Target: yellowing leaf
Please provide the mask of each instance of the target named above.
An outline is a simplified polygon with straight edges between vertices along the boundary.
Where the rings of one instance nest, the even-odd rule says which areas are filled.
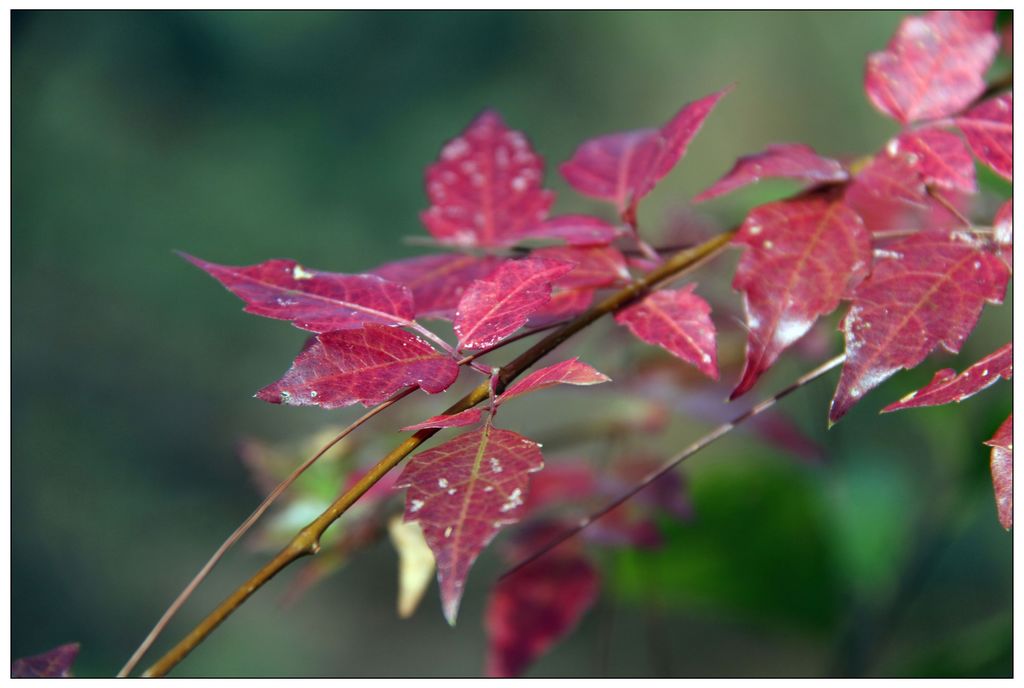
[[[435,567],[435,559],[424,537],[420,525],[416,522],[403,522],[401,515],[396,515],[388,521],[388,530],[391,541],[399,556],[399,586],[397,608],[399,616],[404,619],[412,616],[423,597],[434,575]]]

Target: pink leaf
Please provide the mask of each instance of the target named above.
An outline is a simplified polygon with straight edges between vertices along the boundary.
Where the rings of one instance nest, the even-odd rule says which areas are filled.
[[[590,385],[609,381],[608,377],[574,358],[539,370],[525,377],[511,386],[502,394],[495,398],[494,403],[496,407],[513,398],[559,384]],[[426,428],[446,428],[467,426],[480,421],[483,415],[483,409],[471,408],[456,414],[436,416],[420,423],[403,428],[403,430],[416,430]]]
[[[992,447],[990,464],[999,521],[1002,526],[1008,530],[1012,527],[1013,508],[1013,423],[1011,413],[991,439],[984,443]]]
[[[448,622],[454,625],[468,572],[477,556],[503,526],[518,521],[529,480],[528,474],[542,469],[543,461],[538,445],[513,432],[495,428],[488,424],[478,430],[467,432],[433,449],[414,455],[397,482],[396,487],[407,487],[405,521],[419,521],[429,546],[436,556],[443,609]]]
[[[586,215],[566,215],[549,219],[529,230],[522,238],[552,238],[561,239],[570,245],[580,246],[603,245],[609,244],[622,234],[621,228],[598,218]]]
[[[653,189],[659,180],[666,176],[684,155],[688,145],[719,100],[731,89],[727,88],[685,106],[661,129],[647,129],[606,135],[586,141],[575,152],[571,159],[561,165],[560,172],[573,187],[582,194],[615,203],[622,214]]]
[[[685,519],[693,516],[693,508],[688,497],[686,485],[681,472],[677,470],[671,470],[658,478],[640,492],[631,501],[635,507],[644,507],[648,510],[663,510],[678,518]],[[619,484],[615,487],[614,496],[618,496],[628,489],[632,488],[649,474],[662,467],[664,461],[652,457],[640,456],[615,464],[614,471]]]
[[[531,479],[531,488],[524,506],[524,515],[534,516],[550,507],[563,507],[569,503],[581,501],[602,493],[598,491],[598,477],[589,463],[575,461],[561,463],[547,467]],[[537,542],[538,547],[545,543]]]
[[[885,51],[873,53],[868,57],[864,84],[869,100],[879,111],[903,123],[942,117],[958,112],[985,90],[984,76],[998,49],[999,39],[991,30],[994,13],[935,11],[922,16],[904,19]]]
[[[845,199],[850,206],[859,212],[863,208],[871,209],[872,206],[901,204],[912,206],[919,210],[926,205],[927,191],[923,177],[906,156],[891,155],[888,149],[870,160],[867,165],[860,170],[845,192]]]
[[[319,406],[326,409],[342,407],[358,402],[370,406],[380,403],[407,386],[417,385],[428,393],[438,393],[448,388],[458,376],[458,365],[450,358],[437,353],[430,345],[404,330],[367,324],[363,329],[334,331],[318,335],[315,342],[300,353],[291,367],[280,380],[260,390],[256,397],[272,403],[283,403],[300,406]]]
[[[292,260],[274,259],[256,265],[241,267],[218,265],[184,254],[180,255],[207,272],[247,304],[244,311],[261,316],[291,321],[297,328],[318,332],[356,328],[368,323],[393,326],[410,324],[414,316],[412,296],[407,288],[374,275],[360,274],[354,275],[307,270]]]
[[[660,346],[679,358],[696,366],[699,370],[713,379],[718,379],[717,360],[714,326],[710,318],[710,305],[693,292],[697,284],[690,284],[680,289],[656,291],[616,314],[616,321],[625,326],[642,341]]]
[[[628,283],[631,277],[623,254],[616,248],[609,246],[593,246],[587,247],[571,246],[569,247],[553,247],[536,249],[531,253],[531,257],[565,262],[574,264],[573,269],[553,283],[554,287],[563,289],[596,288]]]
[[[455,414],[434,416],[422,422],[415,424],[403,427],[402,430],[407,431],[413,431],[428,428],[446,428],[463,427],[477,423],[482,419],[484,410],[479,408],[470,408]]]
[[[560,384],[569,384],[586,386],[610,381],[610,378],[588,365],[579,361],[576,357],[538,370],[528,375],[510,386],[494,400],[499,405],[509,400],[529,393],[539,391]]]
[[[870,231],[926,229],[948,229],[962,225],[962,221],[928,193],[921,157],[900,150],[899,146],[890,144],[885,151],[877,155],[859,171],[845,191],[844,201],[860,215],[865,225]],[[962,213],[969,212],[970,196],[958,190],[944,190],[941,195]]]
[[[1013,97],[1012,92],[1007,92],[977,105],[954,121],[964,134],[971,148],[980,160],[1007,179],[1012,179],[1012,135]]]
[[[541,188],[544,164],[521,132],[508,129],[498,113],[488,110],[477,117],[462,134],[445,144],[437,161],[426,170],[426,187],[432,206],[420,216],[433,237],[446,244],[489,247],[514,244],[531,228],[546,219],[555,194]]]
[[[733,281],[733,287],[743,293],[748,331],[747,350],[744,371],[730,398],[736,398],[752,388],[761,375],[773,365],[781,353],[808,332],[818,318],[835,310],[844,294],[867,275],[871,259],[870,238],[858,215],[843,203],[822,195],[815,195],[795,200],[772,203],[756,208],[748,215],[733,242],[747,247]]]
[[[899,370],[913,368],[940,344],[955,354],[975,325],[985,302],[1000,303],[1010,274],[1004,263],[994,255],[980,250],[956,233],[927,232],[914,235],[890,245],[875,265],[872,274],[854,292],[852,305],[840,327],[845,334],[847,356],[829,414],[830,422],[834,423],[868,392]]]
[[[907,395],[900,400],[884,408],[883,413],[910,408],[941,405],[961,401],[988,387],[1000,378],[1011,379],[1013,366],[1011,342],[985,357],[958,375],[951,369],[944,369],[937,372],[931,382],[924,387]]]
[[[955,190],[971,194],[977,191],[973,159],[962,140],[954,134],[934,127],[930,127],[906,133],[890,141],[887,147],[887,151],[890,157],[901,156],[918,172],[925,183],[944,189]]]
[[[583,537],[590,542],[607,547],[653,548],[663,544],[663,539],[657,525],[651,519],[639,514],[627,504],[623,504],[604,515],[583,532]]]
[[[11,666],[11,678],[66,678],[71,676],[70,670],[79,652],[80,647],[79,643],[69,643],[36,655],[15,659]]]
[[[491,276],[473,283],[466,291],[459,304],[454,323],[460,349],[479,349],[495,344],[520,328],[532,313],[549,301],[551,294],[551,283],[574,268],[573,264],[556,261],[528,258],[503,263]]]
[[[568,320],[585,311],[592,303],[595,291],[593,288],[579,288],[565,289],[554,287],[550,301],[530,315],[527,325],[532,328],[543,327]]]
[[[498,582],[491,593],[485,614],[485,627],[488,638],[487,675],[493,677],[515,677],[523,673],[532,663],[573,630],[585,613],[596,601],[599,589],[599,577],[593,566],[579,553],[563,554],[556,550]]]
[[[702,202],[728,193],[766,178],[781,178],[807,182],[813,185],[842,182],[848,178],[848,173],[838,161],[820,156],[810,147],[802,144],[774,144],[768,146],[763,152],[739,158],[729,172],[709,188],[694,198],[694,202]]]
[[[381,277],[409,288],[413,294],[415,306],[415,317],[452,319],[456,308],[466,288],[474,281],[491,275],[501,262],[500,258],[453,254],[439,254],[419,257],[387,263],[372,271]]]
[[[660,346],[676,356],[696,366],[699,370],[713,379],[718,379],[714,326],[710,318],[710,305],[693,292],[697,284],[690,284],[680,289],[657,291],[616,314],[615,318],[618,323],[626,326],[632,333],[643,341]]]

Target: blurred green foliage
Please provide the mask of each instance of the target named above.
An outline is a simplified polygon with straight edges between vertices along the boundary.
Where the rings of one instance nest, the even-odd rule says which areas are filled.
[[[497,107],[554,165],[588,135],[661,123],[683,103],[732,83],[738,84],[697,137],[684,164],[645,202],[640,220],[656,234],[659,225],[741,156],[778,141],[802,141],[829,155],[858,155],[877,149],[896,127],[872,111],[860,89],[864,55],[883,46],[902,16],[894,13],[426,12],[17,12],[13,14],[12,656],[31,654],[74,639],[82,642],[77,675],[113,675],[193,572],[260,499],[234,450],[241,436],[292,441],[355,415],[267,406],[249,396],[282,372],[304,339],[296,329],[241,314],[238,302],[171,252],[178,248],[222,263],[243,264],[286,255],[322,269],[356,272],[414,252],[401,238],[421,233],[422,168],[483,106]],[[879,675],[1010,675],[1011,540],[996,523],[983,442],[1010,410],[1010,386],[1003,384],[960,406],[876,416],[881,405],[928,381],[937,366],[960,367],[1009,338],[1009,305],[988,313],[960,358],[938,355],[920,370],[894,377],[827,434],[824,421],[831,381],[805,389],[781,406],[824,450],[823,465],[800,464],[749,436],[732,437],[687,464],[698,514],[692,524],[665,523],[666,548],[609,557],[604,597],[576,634],[534,668],[540,675]],[[407,623],[394,618],[395,560],[385,544],[373,547],[287,610],[277,604],[285,584],[274,581],[179,667],[178,675],[475,675],[483,664],[479,614],[499,562],[486,554],[472,573],[460,627],[447,629],[433,596]],[[164,649],[262,561],[244,548],[230,556],[157,645]],[[734,224],[751,204],[784,192],[766,186],[714,201],[701,210],[713,226]],[[617,378],[629,375],[621,338],[589,360]],[[560,211],[602,210],[550,175]],[[364,460],[393,440],[396,414],[371,425]],[[552,407],[540,403],[511,417],[525,430],[553,425]],[[697,276],[741,311],[725,284],[730,257]],[[664,456],[704,426],[679,417],[659,451]],[[762,394],[809,365],[786,362],[759,386]],[[723,348],[742,341],[722,312]],[[986,180],[987,208],[1009,189]],[[438,411],[440,400],[425,400],[412,414]]]

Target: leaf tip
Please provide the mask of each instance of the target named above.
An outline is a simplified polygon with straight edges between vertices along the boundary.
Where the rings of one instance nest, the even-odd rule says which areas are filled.
[[[759,378],[759,374],[749,368],[746,368],[740,378],[727,400],[731,402],[750,391]]]
[[[172,252],[180,258],[202,269],[206,269],[205,266],[209,264],[208,262],[203,260],[184,251],[173,248]]]
[[[272,404],[281,404],[287,402],[291,394],[278,388],[277,383],[267,386],[256,392],[253,397]]]
[[[459,608],[461,600],[460,595],[456,594],[447,597],[443,602],[443,614],[449,626],[454,628],[456,625]]]

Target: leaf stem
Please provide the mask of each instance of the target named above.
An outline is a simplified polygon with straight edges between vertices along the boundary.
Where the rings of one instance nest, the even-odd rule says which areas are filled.
[[[973,223],[951,202],[934,186],[930,184],[926,186],[926,192],[946,210],[959,220],[967,229],[973,229]]]
[[[689,445],[646,476],[636,485],[603,507],[580,520],[576,525],[562,533],[503,573],[498,580],[506,578],[539,558],[578,533],[631,498],[684,461],[746,421],[769,409],[780,400],[841,364],[845,359],[845,354],[841,354],[824,363],[802,376],[779,392],[739,415],[732,420],[721,425]]]
[[[451,357],[458,360],[456,350],[438,335],[418,322],[413,321],[409,327],[415,331],[436,344],[446,353]],[[461,365],[464,360],[465,364],[485,375],[490,375],[490,369],[475,363],[473,359],[464,359],[459,360]]]
[[[389,452],[354,485],[334,502],[319,516],[301,530],[279,553],[225,599],[184,638],[144,672],[143,676],[163,676],[182,660],[257,590],[278,573],[296,560],[319,551],[319,540],[327,528],[389,471],[436,433],[438,428],[426,428],[418,431]],[[695,267],[716,255],[728,244],[735,232],[731,229],[690,249],[677,253],[639,280],[610,295],[598,304],[545,337],[500,370],[497,383],[499,392],[512,380],[573,335],[605,315],[616,311],[648,292],[652,288],[686,270]],[[468,409],[489,398],[491,381],[485,380],[444,412],[449,415]]]

